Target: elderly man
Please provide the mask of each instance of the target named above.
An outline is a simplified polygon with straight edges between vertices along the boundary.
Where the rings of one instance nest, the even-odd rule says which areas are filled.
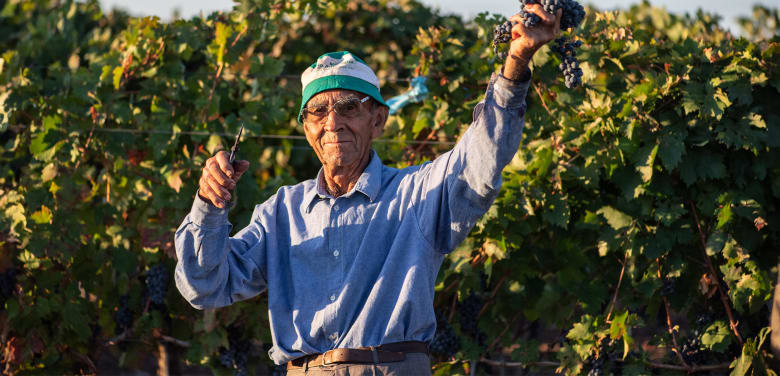
[[[249,161],[228,162],[227,152],[220,152],[206,162],[193,207],[177,231],[175,241],[178,258],[175,277],[178,290],[196,308],[222,307],[257,295],[267,288],[269,317],[273,342],[269,355],[276,364],[286,364],[289,374],[410,375],[431,374],[427,348],[437,328],[433,305],[435,279],[445,254],[453,250],[466,236],[499,193],[502,168],[510,161],[520,144],[526,95],[531,75],[527,65],[536,51],[556,36],[561,15],[549,15],[537,4],[525,8],[541,17],[542,23],[528,30],[515,15],[509,54],[501,73],[492,75],[484,100],[475,107],[473,123],[455,147],[432,162],[400,170],[384,166],[369,145],[381,134],[389,112],[380,94],[377,76],[364,62],[347,51],[323,55],[302,74],[303,96],[299,116],[307,139],[323,166],[315,179],[282,188],[267,201],[256,206],[249,224],[230,238],[231,225],[227,219],[232,188],[249,166]]]

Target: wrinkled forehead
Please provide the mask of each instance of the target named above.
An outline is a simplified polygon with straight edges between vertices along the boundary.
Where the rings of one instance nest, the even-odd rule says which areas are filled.
[[[343,89],[330,89],[318,93],[311,97],[309,101],[308,100],[308,105],[315,104],[331,104],[342,99],[351,98],[361,98],[367,95],[351,90]]]

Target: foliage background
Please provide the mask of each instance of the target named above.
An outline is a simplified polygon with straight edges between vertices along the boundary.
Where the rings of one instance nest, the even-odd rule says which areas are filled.
[[[313,177],[319,165],[294,118],[300,95],[299,73],[323,52],[350,49],[377,69],[385,97],[404,91],[411,77],[428,76],[430,98],[393,116],[376,148],[385,163],[400,167],[429,160],[449,148],[468,125],[490,75],[500,67],[491,50],[492,27],[505,16],[483,14],[468,23],[455,16],[442,16],[412,0],[384,1],[248,0],[237,3],[234,11],[168,23],[102,11],[96,2],[5,0],[0,5],[0,271],[10,288],[2,293],[0,351],[5,372],[28,374],[107,372],[105,367],[154,370],[158,363],[174,372],[208,367],[214,374],[232,374],[216,360],[221,348],[229,346],[228,332],[240,327],[244,340],[251,340],[250,373],[266,374],[273,369],[266,355],[270,339],[264,295],[217,311],[195,311],[170,287],[164,305],[150,304],[144,279],[148,268],[161,263],[172,273],[175,262],[171,235],[189,209],[203,162],[217,149],[229,147],[241,123],[247,126],[240,153],[252,163],[252,173],[241,181],[231,220],[238,228],[248,221],[252,208],[282,186]],[[505,172],[502,194],[465,243],[448,257],[438,277],[436,308],[459,336],[460,350],[452,356],[436,355],[434,368],[439,374],[496,372],[500,360],[541,370],[583,374],[606,360],[606,373],[641,374],[698,371],[769,374],[764,343],[773,281],[776,277],[780,186],[779,42],[777,10],[755,7],[755,18],[742,20],[747,38],[736,38],[718,28],[718,17],[705,13],[683,18],[642,3],[622,13],[592,11],[576,35],[586,43],[579,57],[585,72],[584,87],[567,91],[557,70],[558,60],[545,48],[537,54],[523,146]],[[127,330],[117,330],[115,319],[122,295],[128,295],[134,324]],[[478,302],[478,331],[471,330],[463,306]]]

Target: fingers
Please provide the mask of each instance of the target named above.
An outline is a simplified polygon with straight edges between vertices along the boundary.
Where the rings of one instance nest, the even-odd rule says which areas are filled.
[[[232,197],[230,190],[234,189],[236,184],[236,180],[249,168],[249,161],[239,161],[235,162],[235,167],[228,162],[228,153],[221,151],[206,161],[199,184],[200,191],[199,193],[201,197],[208,200],[215,206],[222,208],[226,207],[226,203],[230,201]],[[228,177],[234,175],[235,179]]]
[[[509,20],[513,22],[514,24],[511,30],[511,36],[512,40],[519,38],[526,33],[526,27],[524,26],[522,17],[518,14],[514,14]]]
[[[215,158],[218,164],[221,169],[227,176],[232,178],[234,174],[234,170],[229,160],[229,155],[226,151],[221,151],[211,158]]]
[[[219,208],[225,208],[225,203],[211,188],[208,183],[207,184],[202,178],[199,191],[199,196],[206,201],[210,202],[213,205]]]
[[[250,165],[249,161],[245,160],[241,160],[237,161],[234,161],[233,166],[233,167],[235,171],[234,181],[238,181],[243,174],[247,171]]]
[[[204,169],[203,174],[199,182],[200,194],[201,196],[209,201],[215,206],[220,208],[224,208],[226,203],[231,199],[231,195],[228,189],[220,184],[210,173],[208,169]]]
[[[206,162],[206,166],[204,170],[208,170],[209,174],[220,184],[232,190],[235,185],[235,181],[226,175],[226,171],[219,163],[219,154],[211,158]],[[232,166],[230,166],[231,175],[233,170]]]
[[[554,25],[555,21],[555,15],[551,14],[544,10],[543,6],[540,4],[528,4],[525,8],[526,11],[533,13],[540,17],[543,24]]]

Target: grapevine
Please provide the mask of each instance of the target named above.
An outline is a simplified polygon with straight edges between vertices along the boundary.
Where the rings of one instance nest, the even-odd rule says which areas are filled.
[[[539,16],[530,12],[526,11],[525,7],[530,4],[541,4],[545,12],[555,14],[560,8],[562,11],[560,30],[576,29],[582,22],[586,14],[584,9],[576,0],[520,0],[521,8],[519,14],[525,27],[533,29],[541,20]],[[559,67],[565,78],[565,84],[567,88],[574,88],[581,85],[582,70],[576,57],[576,49],[582,45],[582,41],[568,42],[566,37],[556,39],[553,49],[560,57],[562,61]],[[499,45],[509,43],[511,39],[511,28],[515,25],[511,20],[497,26],[494,30],[493,46],[494,52],[500,60],[506,59],[508,53],[499,51]]]

